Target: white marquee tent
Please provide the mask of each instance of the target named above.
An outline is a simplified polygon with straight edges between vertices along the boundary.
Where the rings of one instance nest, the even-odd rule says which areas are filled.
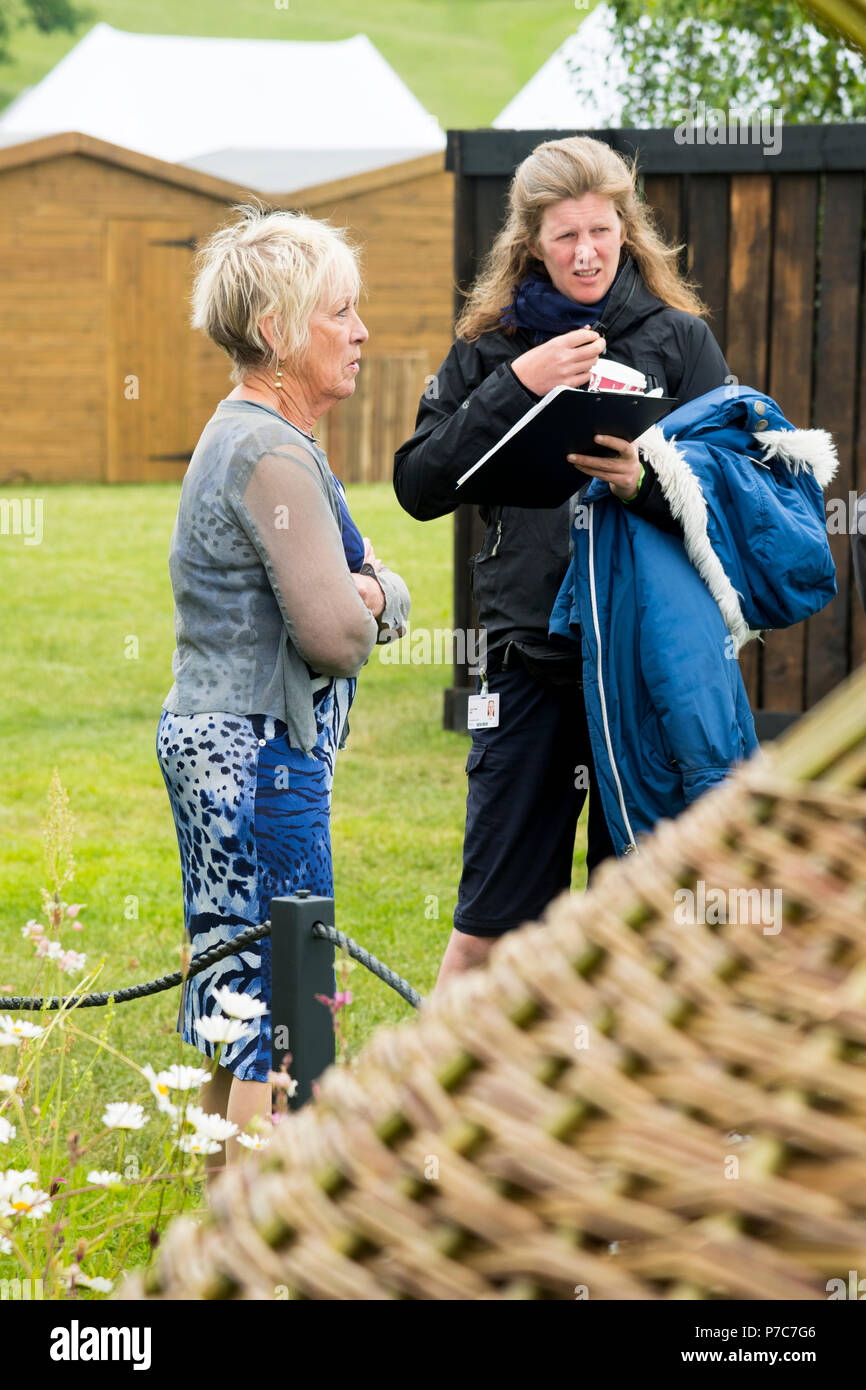
[[[446,142],[443,131],[364,34],[334,43],[153,35],[122,32],[100,22],[36,85],[21,94],[0,116],[0,145],[72,129],[164,160],[184,164],[264,192],[285,192],[441,150]]]
[[[492,123],[495,128],[535,130],[589,130],[616,127],[621,123],[622,104],[615,89],[627,74],[626,64],[617,50],[612,28],[613,12],[601,2],[512,99]]]

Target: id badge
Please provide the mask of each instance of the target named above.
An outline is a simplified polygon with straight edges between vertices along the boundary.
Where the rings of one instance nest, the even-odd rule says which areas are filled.
[[[498,727],[499,723],[499,694],[486,691],[479,694],[468,696],[468,717],[467,726],[469,730],[473,730]]]

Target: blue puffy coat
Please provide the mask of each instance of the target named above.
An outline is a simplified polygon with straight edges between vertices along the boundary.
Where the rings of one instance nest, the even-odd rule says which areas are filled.
[[[629,853],[660,818],[674,816],[757,748],[754,723],[736,657],[742,645],[767,629],[794,625],[824,607],[836,593],[835,569],[828,543],[822,492],[839,466],[831,437],[822,430],[795,430],[772,399],[747,387],[718,387],[680,408],[641,438],[641,452],[655,470],[674,517],[683,524],[684,541],[631,514],[600,479],[593,480],[582,497],[573,528],[574,555],[551,616],[551,632],[582,644],[584,693],[595,766],[606,819],[618,854]]]

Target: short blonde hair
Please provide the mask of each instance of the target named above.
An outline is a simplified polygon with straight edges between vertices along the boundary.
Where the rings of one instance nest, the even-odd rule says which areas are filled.
[[[291,366],[301,365],[310,341],[310,316],[323,301],[347,283],[355,300],[361,291],[359,252],[347,239],[346,230],[298,212],[275,210],[251,204],[237,206],[238,219],[218,229],[198,251],[192,298],[192,326],[204,332],[229,355],[232,363],[231,379],[237,383],[254,367],[275,366],[279,355],[270,348],[259,326],[261,320],[271,314],[284,351],[281,359]]]

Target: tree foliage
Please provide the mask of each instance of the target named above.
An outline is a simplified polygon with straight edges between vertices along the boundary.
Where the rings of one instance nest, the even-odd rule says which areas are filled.
[[[13,30],[23,24],[33,24],[42,34],[61,29],[72,34],[84,22],[93,18],[92,11],[76,7],[71,0],[3,0],[0,4],[0,62],[9,60],[9,42]]]
[[[623,126],[659,127],[677,122],[699,107],[751,111],[770,106],[780,109],[788,122],[818,122],[866,119],[866,61],[855,48],[847,46],[839,34],[793,0],[768,4],[742,0],[608,0],[615,15],[616,38],[628,65],[628,76],[618,91],[624,102]]]

